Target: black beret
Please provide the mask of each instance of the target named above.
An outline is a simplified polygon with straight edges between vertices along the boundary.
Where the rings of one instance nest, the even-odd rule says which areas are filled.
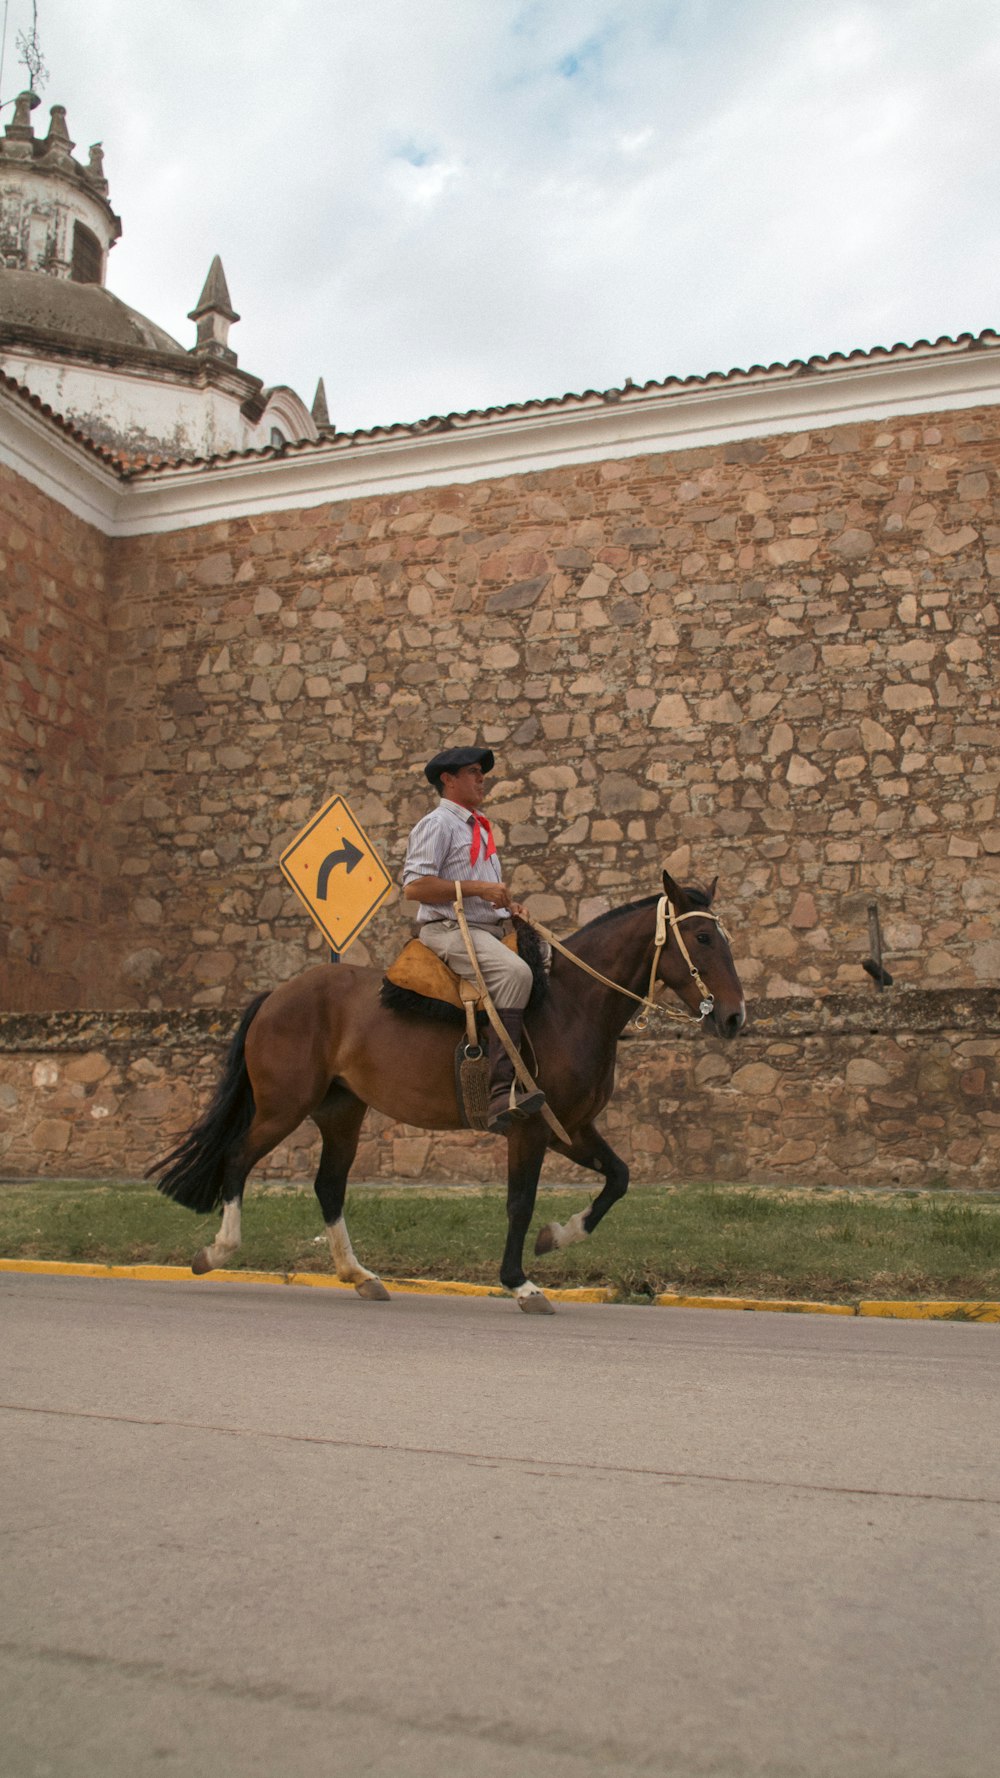
[[[425,775],[431,784],[435,786],[444,771],[454,773],[466,766],[479,764],[486,773],[490,772],[494,765],[494,753],[488,749],[472,747],[461,747],[442,750],[425,766]]]

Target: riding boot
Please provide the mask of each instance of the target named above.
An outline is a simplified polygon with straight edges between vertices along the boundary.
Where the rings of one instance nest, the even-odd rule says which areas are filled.
[[[491,1024],[489,1031],[490,1091],[487,1123],[490,1130],[498,1134],[506,1131],[512,1122],[530,1116],[540,1110],[546,1099],[540,1090],[528,1091],[516,1080],[513,1062]],[[514,1048],[519,1050],[523,1024],[523,1012],[518,1009],[497,1009],[498,1016]]]

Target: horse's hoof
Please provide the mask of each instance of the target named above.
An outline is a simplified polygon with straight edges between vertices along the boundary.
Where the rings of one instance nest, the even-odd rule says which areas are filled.
[[[520,1309],[526,1313],[530,1314],[551,1315],[555,1313],[555,1307],[540,1289],[523,1294],[518,1294],[517,1299]]]
[[[358,1295],[368,1301],[387,1301],[391,1300],[390,1294],[378,1277],[371,1277],[356,1284],[355,1288]]]
[[[555,1250],[558,1246],[558,1235],[560,1231],[560,1225],[551,1222],[540,1230],[536,1239],[534,1251],[537,1256],[546,1254]]]
[[[191,1270],[193,1274],[201,1276],[208,1273],[214,1269],[208,1257],[207,1249],[201,1249],[191,1262]]]

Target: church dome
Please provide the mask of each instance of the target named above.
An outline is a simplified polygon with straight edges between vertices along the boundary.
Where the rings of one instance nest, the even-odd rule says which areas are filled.
[[[189,354],[171,335],[102,286],[53,277],[44,272],[0,269],[0,337],[6,341],[82,350],[104,354],[123,348],[142,353],[157,352],[189,359]]]

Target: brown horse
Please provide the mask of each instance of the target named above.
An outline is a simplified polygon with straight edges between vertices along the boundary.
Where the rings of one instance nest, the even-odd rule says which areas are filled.
[[[162,1192],[203,1215],[222,1204],[222,1223],[215,1241],[194,1258],[192,1269],[201,1274],[226,1263],[239,1246],[242,1193],[250,1169],[309,1117],[323,1136],[315,1185],[337,1274],[368,1299],[388,1298],[381,1281],[355,1259],[343,1215],[348,1176],[369,1106],[397,1121],[435,1131],[462,1127],[455,1094],[455,1027],[391,1010],[382,1003],[377,970],[327,964],[309,970],[251,1002],[233,1041],[215,1099],[178,1147],[150,1170]],[[525,1025],[536,1058],[538,1082],[572,1142],[563,1144],[538,1114],[511,1125],[508,1134],[507,1238],[499,1277],[526,1311],[551,1312],[551,1304],[522,1268],[523,1246],[532,1216],[543,1157],[547,1146],[603,1176],[604,1187],[585,1211],[541,1229],[534,1248],[538,1255],[586,1238],[628,1187],[628,1169],[594,1126],[613,1091],[616,1045],[635,1003],[557,954],[538,1006],[529,1005]],[[664,891],[675,916],[685,921],[685,944],[672,923],[661,951],[655,949],[658,895],[601,915],[566,941],[566,948],[603,977],[639,997],[645,996],[654,976],[718,1037],[734,1038],[745,1021],[745,1003],[727,937],[711,906],[715,889],[681,888],[664,872]]]

